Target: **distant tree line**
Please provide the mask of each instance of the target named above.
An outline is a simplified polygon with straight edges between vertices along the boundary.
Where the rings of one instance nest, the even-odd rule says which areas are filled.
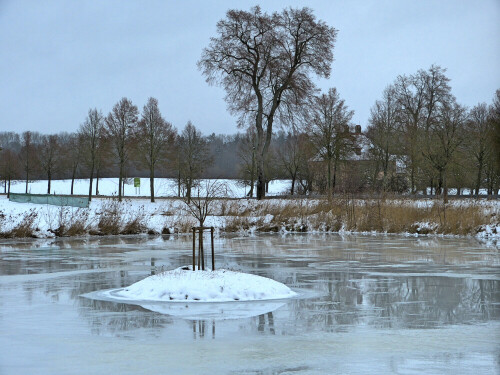
[[[169,177],[177,179],[177,195],[189,198],[201,178],[238,178],[248,189],[248,197],[264,198],[271,180],[282,178],[291,179],[289,195],[325,195],[331,197],[339,193],[366,192],[385,192],[440,195],[446,200],[450,187],[462,194],[465,188],[477,196],[482,188],[492,195],[500,189],[500,89],[490,104],[480,103],[470,109],[460,105],[452,94],[446,70],[436,65],[409,75],[400,75],[384,91],[372,108],[366,132],[352,122],[353,112],[334,87],[322,94],[314,84],[313,76],[329,78],[337,30],[316,19],[310,8],[288,9],[268,15],[256,6],[249,11],[231,10],[217,23],[217,35],[203,51],[198,65],[208,82],[224,87],[229,111],[238,116],[238,125],[246,131],[233,135],[203,135],[190,121],[179,131],[161,115],[156,98],[150,98],[141,111],[127,98],[122,98],[106,116],[96,108],[90,110],[77,132],[46,135],[28,131],[21,134],[0,132],[1,161],[0,172],[7,193],[12,179],[25,180],[25,191],[29,193],[29,180],[47,179],[47,192],[51,193],[51,180],[69,177],[72,181],[70,195],[76,178],[90,179],[88,196],[99,195],[99,179],[103,177],[119,177],[118,199],[122,200],[124,183],[131,177],[146,177],[150,179],[151,201],[155,200],[154,177]]]
[[[460,195],[465,188],[476,196],[482,188],[490,194],[498,193],[500,186],[500,89],[491,104],[481,103],[469,109],[459,105],[452,95],[443,69],[434,66],[411,76],[399,76],[394,83],[384,90],[382,98],[374,104],[366,131],[351,123],[353,113],[335,89],[313,96],[301,110],[301,124],[274,132],[264,164],[264,189],[275,179],[291,180],[289,195],[329,195],[365,192],[420,193],[446,196],[448,188],[455,188]],[[162,117],[156,99],[150,98],[140,114],[129,99],[123,97],[106,117],[98,109],[90,109],[76,133],[45,134],[28,131],[18,134],[14,132],[0,132],[1,161],[0,170],[5,192],[9,192],[11,180],[24,180],[25,192],[29,192],[29,182],[40,179],[47,180],[47,193],[53,192],[51,185],[53,179],[72,179],[69,191],[58,194],[74,194],[74,179],[89,178],[89,199],[99,194],[99,179],[105,177],[119,177],[119,200],[123,195],[123,183],[133,177],[150,177],[151,201],[155,200],[154,177],[168,177],[177,179],[177,196],[189,197],[201,178],[222,178],[237,179],[248,188],[248,197],[256,196],[257,174],[255,129],[251,127],[244,133],[205,136],[189,121],[180,132]]]

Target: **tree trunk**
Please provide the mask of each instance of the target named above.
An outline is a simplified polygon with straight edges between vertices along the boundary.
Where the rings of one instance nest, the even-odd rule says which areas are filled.
[[[262,154],[259,152],[257,155],[257,199],[260,200],[264,198],[265,198],[265,188],[264,167],[264,160]]]
[[[333,196],[335,191],[336,185],[337,166],[337,159],[335,159],[334,162],[333,176],[332,187],[332,196]]]
[[[441,195],[443,186],[443,176],[441,171],[440,170],[438,180],[438,184],[436,188],[436,196],[437,196]]]
[[[447,182],[446,173],[444,173],[443,178],[443,201],[445,204],[448,203],[448,189]]]
[[[71,193],[69,194],[73,195],[74,193],[74,186],[75,174],[75,170],[73,170],[72,174],[71,189]]]
[[[295,179],[296,179],[295,174],[293,177],[292,175],[291,190],[291,194],[293,197],[294,193]]]
[[[49,171],[47,176],[48,178],[48,183],[47,194],[50,194],[51,186],[51,174]]]
[[[97,169],[96,174],[96,191],[95,195],[98,196],[99,194],[99,169]]]
[[[10,196],[10,192],[11,182],[11,178],[10,175],[8,179],[8,184],[7,197],[9,200]]]
[[[28,194],[28,186],[29,174],[27,170],[26,175],[26,182],[25,193]]]
[[[155,166],[151,165],[150,174],[150,186],[151,202],[155,202],[154,187],[154,167]]]
[[[177,181],[178,185],[178,193],[177,195],[180,199],[181,195],[181,177],[180,170],[179,168]]]
[[[482,173],[482,169],[483,165],[482,160],[479,160],[479,165],[478,172],[476,180],[476,185],[475,189],[476,197],[479,197],[479,193],[481,182]]]
[[[328,159],[327,162],[327,191],[328,199],[330,199],[332,195],[332,182],[331,163],[331,159]]]
[[[192,183],[190,179],[189,179],[186,185],[186,191],[187,203],[190,204],[191,198],[191,188]]]
[[[251,181],[250,188],[248,195],[249,197],[253,197],[255,181],[255,149],[253,146],[252,151],[252,160],[250,178]]]
[[[89,192],[88,196],[90,202],[92,198],[92,187],[93,181],[94,165],[92,164],[90,171],[89,188]]]
[[[118,188],[119,186],[118,195],[118,199],[121,203],[122,199],[122,189],[123,171],[123,164],[124,163],[120,162],[119,175]]]
[[[253,197],[254,185],[255,184],[253,178],[252,178],[250,186],[250,189],[247,195],[247,196],[252,198]]]

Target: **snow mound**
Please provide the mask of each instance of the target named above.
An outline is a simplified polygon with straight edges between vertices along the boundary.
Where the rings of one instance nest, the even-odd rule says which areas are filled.
[[[222,269],[214,271],[198,271],[193,272],[191,267],[182,267],[148,277],[127,287],[112,293],[114,298],[122,298],[127,300],[185,302],[218,302],[241,301],[254,301],[289,298],[298,295],[284,284],[264,277]]]

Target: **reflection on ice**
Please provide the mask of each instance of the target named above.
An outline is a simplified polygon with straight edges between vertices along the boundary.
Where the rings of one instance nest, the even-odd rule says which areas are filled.
[[[285,305],[285,302],[258,302],[253,301],[249,302],[208,303],[191,303],[187,304],[181,303],[172,303],[140,304],[140,306],[148,310],[168,315],[180,317],[188,320],[205,319],[217,320],[240,319],[266,314],[276,310]]]

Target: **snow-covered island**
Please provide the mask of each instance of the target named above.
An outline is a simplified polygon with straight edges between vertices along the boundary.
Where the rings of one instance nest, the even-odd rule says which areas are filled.
[[[158,301],[181,302],[206,302],[257,301],[290,298],[298,295],[285,285],[274,280],[260,276],[223,269],[212,271],[197,270],[193,272],[191,266],[185,266],[148,277],[125,288],[106,292],[114,299],[122,299],[130,301]]]

